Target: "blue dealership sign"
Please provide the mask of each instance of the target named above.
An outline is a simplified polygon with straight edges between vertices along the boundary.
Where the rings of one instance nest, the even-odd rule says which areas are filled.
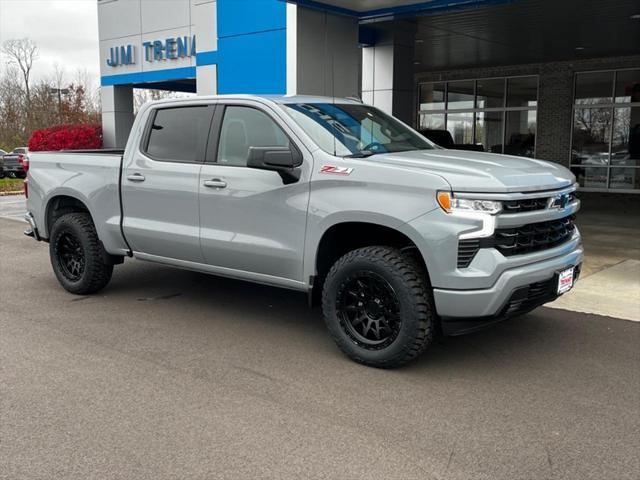
[[[152,62],[164,60],[173,60],[188,57],[192,57],[196,55],[196,39],[194,34],[193,36],[171,37],[164,40],[157,40],[142,42],[144,61],[148,62]],[[129,44],[110,48],[109,57],[106,61],[107,65],[111,67],[115,67],[119,65],[132,65],[136,63],[135,52],[135,48],[133,44]]]

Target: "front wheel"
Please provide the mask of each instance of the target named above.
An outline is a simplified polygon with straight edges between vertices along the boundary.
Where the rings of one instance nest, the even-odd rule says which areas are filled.
[[[51,263],[55,274],[60,284],[68,291],[75,294],[88,294],[97,292],[106,286],[112,277],[113,265],[105,263],[105,253],[89,214],[85,213],[70,213],[62,216],[55,222],[51,230],[49,247]]]
[[[375,367],[384,368],[398,367],[414,359],[428,347],[432,340],[436,323],[431,292],[426,273],[411,257],[394,248],[378,246],[357,249],[346,254],[333,265],[326,279],[323,290],[323,313],[328,329],[340,349],[354,361]]]

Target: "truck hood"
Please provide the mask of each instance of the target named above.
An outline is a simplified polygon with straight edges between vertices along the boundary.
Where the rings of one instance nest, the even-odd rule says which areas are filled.
[[[479,152],[442,149],[379,154],[368,158],[373,162],[424,170],[442,177],[451,185],[453,191],[498,193],[536,191],[557,189],[572,185],[575,181],[575,176],[566,168],[558,164],[530,158]]]

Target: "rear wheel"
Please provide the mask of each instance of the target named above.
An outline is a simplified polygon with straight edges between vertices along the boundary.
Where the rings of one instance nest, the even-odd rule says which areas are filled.
[[[426,273],[411,257],[393,248],[376,246],[358,249],[348,253],[338,260],[331,269],[324,284],[323,295],[323,311],[326,324],[333,338],[341,350],[352,359],[360,363],[381,368],[391,368],[400,366],[414,359],[427,348],[433,338],[435,319],[431,292]]]
[[[75,294],[88,294],[97,292],[106,286],[110,280],[113,269],[113,265],[106,263],[106,255],[97,234],[89,213],[70,213],[62,216],[55,222],[51,230],[49,247],[51,263],[55,274],[60,284],[68,291]]]

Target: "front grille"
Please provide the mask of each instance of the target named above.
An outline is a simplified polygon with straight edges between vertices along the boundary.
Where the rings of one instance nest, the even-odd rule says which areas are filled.
[[[508,214],[518,213],[541,210],[548,208],[549,203],[553,196],[536,198],[502,201],[503,213]],[[566,194],[566,203],[572,203],[577,198],[574,192]]]
[[[538,198],[519,200],[512,200],[503,202],[503,212],[508,214],[512,213],[516,213],[547,209],[548,197],[544,197],[542,198]]]
[[[575,229],[574,222],[575,217],[572,215],[562,219],[530,224],[515,228],[497,229],[494,234],[494,247],[505,256],[510,256],[536,252],[549,249],[559,245],[568,240],[572,235]]]
[[[542,251],[561,245],[570,239],[575,229],[574,221],[576,216],[573,215],[557,220],[528,224],[523,226],[512,228],[496,229],[492,237],[477,239],[460,240],[458,245],[457,268],[467,268],[477,253],[482,248],[495,248],[506,257]]]

